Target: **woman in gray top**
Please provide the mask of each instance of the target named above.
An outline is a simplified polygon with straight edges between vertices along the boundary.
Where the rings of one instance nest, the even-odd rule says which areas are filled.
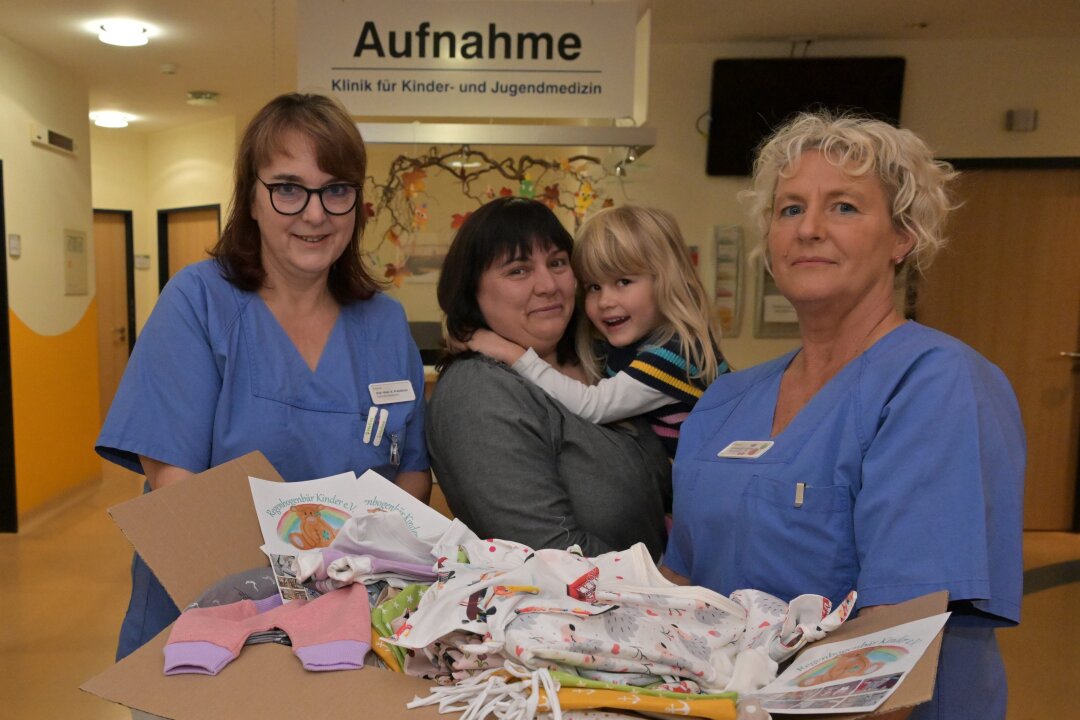
[[[440,377],[429,404],[426,427],[431,464],[452,512],[480,536],[514,540],[536,548],[565,548],[576,543],[590,556],[644,542],[655,558],[664,548],[664,510],[670,500],[670,466],[661,443],[642,420],[599,426],[579,418],[503,364],[472,352],[447,356],[439,366]],[[463,344],[476,329],[487,328],[536,353],[561,372],[584,382],[586,378],[574,352],[575,281],[570,265],[572,237],[548,208],[537,201],[502,197],[479,208],[463,223],[449,250],[438,283],[438,297],[451,339]]]

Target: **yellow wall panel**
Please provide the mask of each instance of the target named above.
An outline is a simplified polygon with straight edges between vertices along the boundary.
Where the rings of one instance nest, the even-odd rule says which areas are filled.
[[[13,312],[9,312],[11,345],[17,508],[18,516],[22,518],[59,500],[76,488],[100,478],[101,465],[92,447],[99,428],[99,415],[96,301],[92,301],[81,320],[68,332],[52,336],[36,334]]]

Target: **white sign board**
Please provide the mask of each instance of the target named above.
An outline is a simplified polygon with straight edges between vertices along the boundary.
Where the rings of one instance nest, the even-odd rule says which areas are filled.
[[[636,2],[625,0],[603,0],[591,3],[548,0],[396,0],[392,2],[363,2],[359,0],[304,0],[297,6],[298,89],[303,92],[322,92],[338,97],[353,115],[413,117],[622,118],[633,116],[636,21]]]

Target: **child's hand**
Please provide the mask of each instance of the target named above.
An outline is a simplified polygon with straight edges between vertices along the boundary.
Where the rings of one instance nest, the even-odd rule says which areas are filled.
[[[494,332],[486,329],[477,329],[466,343],[468,349],[485,355],[511,366],[525,353],[525,349],[513,342],[506,339]]]
[[[452,336],[446,335],[445,339],[448,349],[451,354],[459,354],[465,352],[469,349],[465,343],[458,340]]]

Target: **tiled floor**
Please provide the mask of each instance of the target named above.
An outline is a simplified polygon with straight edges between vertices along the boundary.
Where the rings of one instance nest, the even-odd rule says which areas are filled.
[[[28,720],[128,720],[128,711],[79,691],[77,686],[112,663],[117,630],[126,604],[130,549],[106,514],[106,508],[138,493],[141,479],[109,466],[102,485],[89,496],[16,535],[0,535],[0,699],[0,717]],[[1025,564],[1031,586],[1045,587],[1025,596],[1022,626],[999,633],[1010,680],[1009,720],[1077,717],[1075,684],[1080,678],[1080,653],[1071,645],[1080,630],[1077,609],[1080,604],[1080,534],[1030,532],[1025,534]]]

